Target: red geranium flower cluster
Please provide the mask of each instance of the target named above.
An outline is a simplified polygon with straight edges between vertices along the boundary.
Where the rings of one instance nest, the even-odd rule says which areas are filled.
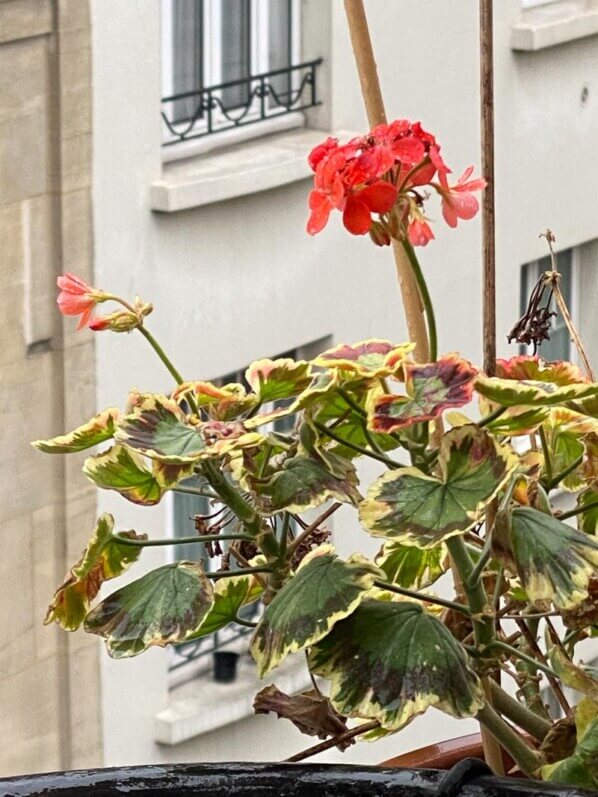
[[[406,238],[414,245],[426,245],[434,236],[423,209],[427,195],[420,190],[424,186],[432,187],[441,197],[443,215],[448,225],[455,228],[458,219],[472,219],[480,206],[473,192],[485,187],[484,179],[470,179],[474,167],[468,169],[453,187],[447,180],[451,170],[445,164],[434,136],[423,129],[419,122],[412,123],[407,120],[397,120],[388,124],[379,125],[363,137],[356,138],[341,146],[336,138],[330,138],[314,148],[307,159],[314,174],[314,187],[309,196],[310,215],[306,230],[313,235],[324,229],[333,208],[343,212],[343,225],[354,235],[369,234],[377,245],[389,244],[391,237]]]

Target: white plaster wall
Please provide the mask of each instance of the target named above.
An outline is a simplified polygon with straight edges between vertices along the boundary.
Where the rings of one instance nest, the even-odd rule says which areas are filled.
[[[92,0],[94,76],[94,197],[96,284],[127,296],[138,293],[156,305],[151,328],[186,376],[207,379],[240,367],[256,357],[269,355],[327,335],[352,341],[371,336],[405,339],[391,253],[344,233],[337,217],[315,240],[304,234],[308,181],[223,203],[172,214],[154,214],[148,206],[148,188],[161,172],[159,108],[160,95],[159,0]],[[503,0],[496,4],[496,68],[498,247],[498,333],[501,352],[506,353],[505,337],[518,312],[518,267],[545,253],[537,233],[551,225],[563,247],[598,238],[598,215],[593,201],[598,185],[598,163],[592,154],[598,135],[598,37],[536,53],[515,55],[509,48],[509,26],[518,14],[519,0]],[[477,0],[369,0],[367,6],[389,116],[419,119],[438,136],[447,160],[458,175],[470,163],[479,164]],[[165,651],[152,651],[128,662],[110,662],[102,650],[105,757],[106,765],[167,760],[278,759],[299,750],[306,740],[282,724],[265,717],[250,718],[174,748],[161,748],[152,741],[152,716],[167,703]],[[475,361],[480,360],[481,283],[479,218],[451,232],[445,226],[435,211],[437,240],[420,253],[437,309],[442,351],[458,350]],[[146,391],[169,388],[168,376],[139,336],[97,335],[98,405],[122,404],[131,385]],[[364,129],[365,122],[340,0],[318,0],[331,11],[325,56],[330,68],[330,128]],[[401,734],[376,745],[360,744],[343,755],[330,751],[323,760],[375,762],[398,752],[473,729],[473,723],[457,723],[432,711]],[[100,494],[100,509],[114,512],[121,528],[135,527],[158,537],[165,532],[164,509],[139,509],[116,496]],[[336,536],[343,553],[372,546],[347,510],[335,523]],[[586,272],[584,307],[590,307],[596,283]],[[155,566],[163,555],[155,549],[134,570]],[[583,85],[589,85],[589,101],[583,108],[579,98]],[[591,246],[582,267],[592,268]]]

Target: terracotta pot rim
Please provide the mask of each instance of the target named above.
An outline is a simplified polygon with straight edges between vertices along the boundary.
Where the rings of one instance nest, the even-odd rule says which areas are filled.
[[[482,739],[480,732],[456,737],[432,744],[383,761],[379,766],[391,767],[412,768],[449,769],[464,758],[469,757],[484,759]],[[514,763],[507,754],[504,754],[505,771],[510,771]]]

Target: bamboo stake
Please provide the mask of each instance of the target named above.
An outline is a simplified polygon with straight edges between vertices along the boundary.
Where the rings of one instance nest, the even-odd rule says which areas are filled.
[[[485,373],[490,376],[494,376],[496,372],[496,290],[495,267],[495,204],[494,151],[494,92],[493,69],[493,0],[479,0],[480,80],[481,150],[482,172],[487,182],[482,201],[483,279],[483,365]],[[487,763],[497,775],[505,775],[502,753],[500,746],[485,726],[481,725],[482,740]],[[487,508],[485,515],[486,534],[490,533],[495,521],[497,509],[496,499]],[[493,676],[489,676],[482,681],[487,702],[492,706],[492,693],[490,680]],[[496,682],[500,684],[500,670],[495,674]]]
[[[483,338],[484,342],[483,365],[485,373],[489,376],[494,376],[496,371],[496,298],[495,275],[495,187],[494,164],[494,97],[493,64],[493,0],[480,0],[480,84],[482,173],[488,183],[482,198],[483,273],[484,280],[483,299]]]
[[[363,0],[344,0],[352,46],[357,67],[363,99],[370,127],[385,123],[387,119],[374,57]],[[411,341],[415,344],[415,358],[421,362],[427,362],[429,358],[429,346],[428,337],[421,299],[405,250],[401,242],[393,238],[392,243],[398,280],[401,292],[409,336]]]

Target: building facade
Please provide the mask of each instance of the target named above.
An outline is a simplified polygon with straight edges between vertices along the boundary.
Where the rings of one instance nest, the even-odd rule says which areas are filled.
[[[390,251],[346,234],[337,218],[315,239],[305,233],[310,174],[304,158],[313,145],[331,134],[346,137],[367,128],[341,0],[90,0],[92,71],[94,284],[121,295],[139,294],[156,306],[148,325],[186,378],[217,379],[238,372],[254,359],[376,336],[402,341],[406,334]],[[592,0],[503,0],[495,6],[497,261],[498,336],[501,356],[516,353],[505,341],[547,250],[539,234],[548,227],[554,231],[573,311],[594,362],[598,359],[598,320],[592,310],[598,291],[598,216],[591,198],[598,185],[594,143],[598,138],[598,4]],[[101,667],[101,759],[105,765],[158,761],[277,760],[306,746],[306,740],[280,720],[252,714],[251,700],[259,685],[244,654],[234,684],[215,684],[209,648],[183,653],[155,649],[137,658],[115,662],[93,641],[93,659]],[[438,137],[448,162],[459,173],[471,163],[480,164],[477,1],[370,0],[366,3],[388,117],[418,119]],[[458,351],[476,363],[481,359],[481,240],[479,218],[454,230],[435,224],[436,240],[419,252],[437,310],[441,351]],[[96,336],[95,378],[97,407],[123,406],[131,386],[143,391],[169,391],[169,377],[140,336]],[[330,750],[320,760],[373,763],[413,747],[474,730],[475,723],[456,723],[433,709],[398,735],[373,745],[357,744],[341,755]],[[156,537],[175,535],[193,508],[170,499],[151,509],[137,507],[112,493],[101,493],[97,508],[114,513],[119,528],[135,528]],[[377,548],[358,526],[351,511],[340,510],[334,517],[334,541],[343,554]],[[300,662],[288,666],[271,680],[287,691],[305,686],[307,675]],[[76,348],[91,367],[90,332],[74,337],[70,325],[64,349]],[[146,550],[129,578],[168,560],[164,549]],[[84,479],[68,461],[68,490],[86,491]],[[566,335],[555,335],[553,356],[573,356]],[[91,414],[86,404],[63,421],[68,429]],[[37,429],[55,428],[58,418],[36,417]],[[224,640],[225,645],[243,652],[244,639]],[[246,108],[247,125],[234,125]],[[363,478],[376,476],[375,468],[366,466]],[[276,95],[262,92],[265,79]]]
[[[97,765],[102,759],[100,710],[100,664],[95,640],[60,633],[57,628],[42,625],[49,596],[83,546],[95,516],[95,491],[80,478],[81,457],[69,462],[40,456],[28,445],[30,440],[74,425],[96,408],[94,340],[74,334],[73,324],[63,324],[55,309],[56,274],[70,270],[92,279],[91,152],[91,64],[89,7],[78,0],[5,0],[0,3],[0,261],[2,281],[0,304],[0,412],[2,419],[0,510],[0,713],[4,740],[0,752],[0,774]]]

